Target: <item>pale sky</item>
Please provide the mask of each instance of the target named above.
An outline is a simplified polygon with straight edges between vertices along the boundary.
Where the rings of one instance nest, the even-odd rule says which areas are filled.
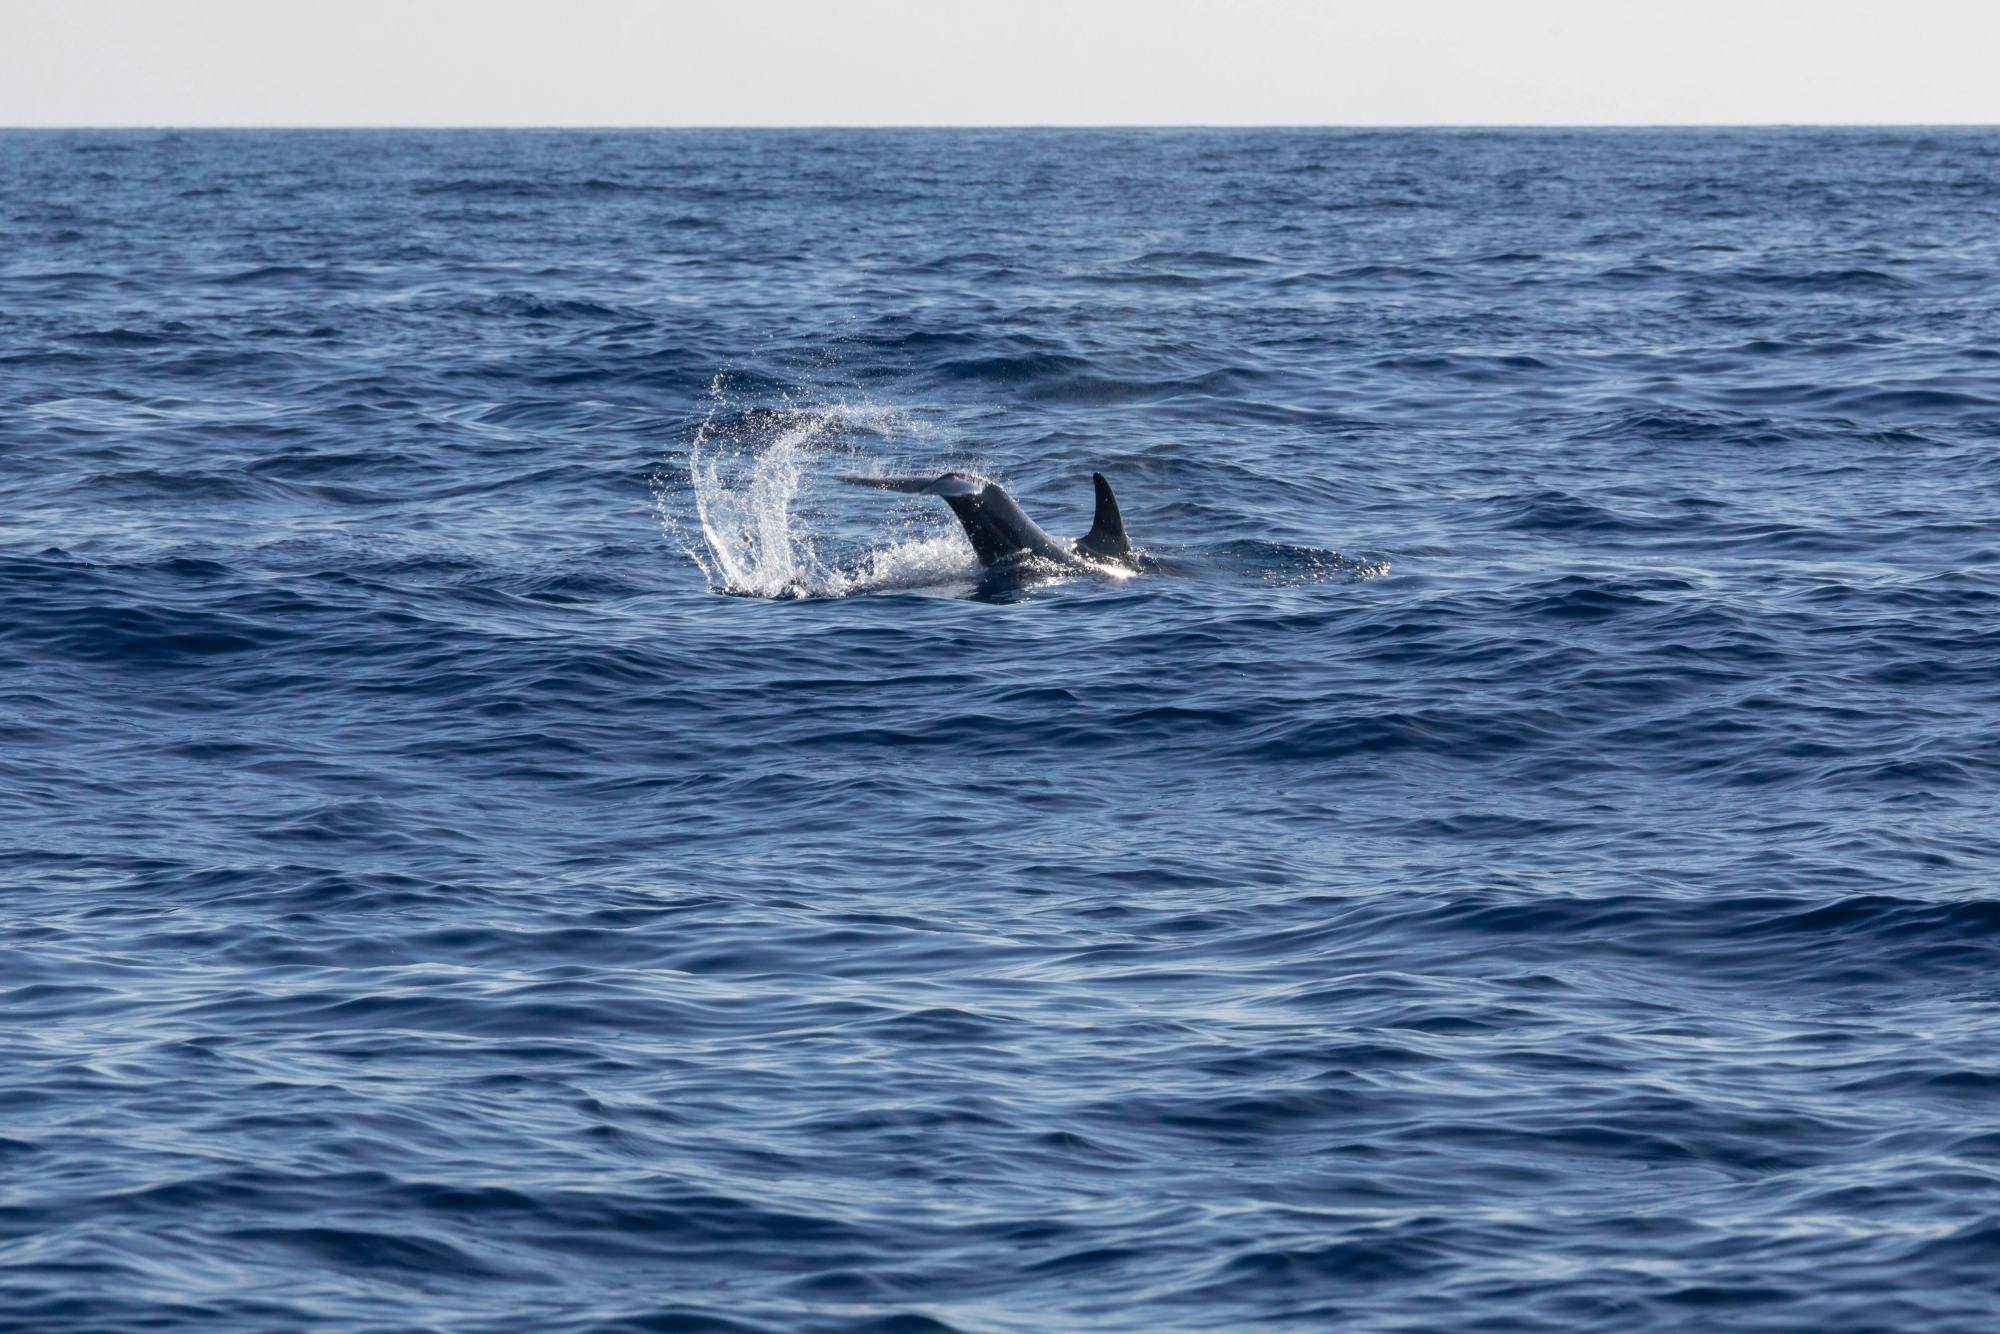
[[[2000,0],[1092,0],[317,0],[0,0],[0,126],[913,125],[1328,125],[1930,123],[2000,123]]]

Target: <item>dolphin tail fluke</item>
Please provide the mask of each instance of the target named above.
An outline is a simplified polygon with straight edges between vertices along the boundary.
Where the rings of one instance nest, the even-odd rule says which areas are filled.
[[[1131,549],[1116,499],[1109,484],[1102,474],[1092,473],[1095,496],[1094,520],[1090,531],[1076,543],[1078,548],[1101,559],[1124,560],[1130,557]]]
[[[945,497],[970,495],[979,490],[979,483],[960,474],[946,474],[938,477],[895,477],[841,476],[837,479],[847,484],[912,494],[936,495]]]

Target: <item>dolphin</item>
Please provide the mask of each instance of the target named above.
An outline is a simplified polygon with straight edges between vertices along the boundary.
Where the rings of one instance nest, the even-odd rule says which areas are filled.
[[[936,477],[841,477],[849,484],[893,491],[942,497],[960,521],[982,566],[991,566],[1023,552],[1072,570],[1101,569],[1108,565],[1136,570],[1140,563],[1127,538],[1116,499],[1105,477],[1094,472],[1095,509],[1092,527],[1084,537],[1068,543],[1051,536],[1030,518],[998,483],[969,474],[949,473]]]

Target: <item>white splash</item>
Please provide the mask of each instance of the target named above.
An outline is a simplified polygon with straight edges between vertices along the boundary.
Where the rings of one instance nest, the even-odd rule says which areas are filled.
[[[765,598],[829,597],[970,583],[977,576],[977,563],[969,544],[940,508],[871,490],[853,493],[833,480],[841,473],[881,473],[896,456],[911,453],[926,435],[920,424],[893,410],[872,404],[801,402],[785,396],[775,408],[737,409],[729,402],[725,377],[718,375],[709,388],[709,410],[688,447],[684,470],[669,462],[654,478],[655,505],[664,531],[703,571],[711,590]]]

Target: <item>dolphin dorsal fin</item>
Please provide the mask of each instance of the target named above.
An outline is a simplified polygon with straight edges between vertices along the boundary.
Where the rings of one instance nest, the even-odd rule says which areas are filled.
[[[1095,492],[1095,509],[1092,529],[1076,544],[1079,549],[1103,559],[1122,560],[1129,558],[1131,550],[1116,499],[1108,482],[1102,474],[1094,473],[1092,478]]]

